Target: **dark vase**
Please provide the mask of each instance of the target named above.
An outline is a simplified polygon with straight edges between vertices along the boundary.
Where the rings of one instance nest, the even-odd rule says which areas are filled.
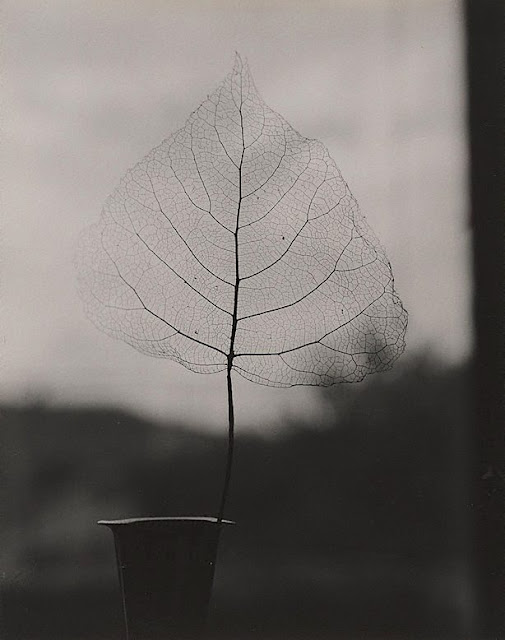
[[[203,631],[212,589],[219,536],[222,524],[234,524],[228,520],[218,524],[216,517],[165,517],[161,518],[140,518],[120,520],[102,520],[97,523],[109,527],[114,535],[116,554],[126,630],[126,640],[179,640],[183,638],[197,638]]]

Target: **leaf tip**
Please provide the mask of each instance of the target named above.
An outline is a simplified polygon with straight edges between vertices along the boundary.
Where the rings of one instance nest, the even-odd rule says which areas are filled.
[[[254,84],[249,67],[247,59],[243,58],[238,51],[235,51],[235,58],[232,72],[232,76],[239,77],[241,78],[241,82],[248,82],[251,87],[255,90]]]
[[[234,66],[234,72],[241,72],[244,66],[241,55],[240,54],[236,49],[235,51]]]

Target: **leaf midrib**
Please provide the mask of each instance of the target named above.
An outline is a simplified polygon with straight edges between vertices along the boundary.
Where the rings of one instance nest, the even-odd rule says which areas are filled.
[[[238,200],[236,222],[234,234],[235,254],[235,274],[234,297],[232,316],[232,324],[230,338],[230,344],[227,359],[227,364],[229,373],[232,368],[235,355],[234,350],[235,341],[238,322],[238,306],[240,281],[239,260],[239,241],[238,239],[240,224],[239,225],[242,200],[242,169],[245,152],[244,127],[242,109],[243,102],[242,89],[242,77],[240,80],[240,104],[239,109],[242,145],[242,151],[239,165],[238,166],[239,177],[238,186]]]

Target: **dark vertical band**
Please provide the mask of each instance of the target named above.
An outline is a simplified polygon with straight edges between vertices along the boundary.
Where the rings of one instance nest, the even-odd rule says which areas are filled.
[[[501,0],[465,0],[467,47],[468,114],[470,150],[471,215],[474,253],[474,292],[475,350],[474,364],[475,416],[472,443],[473,447],[472,490],[471,508],[473,519],[473,563],[477,602],[476,628],[473,638],[502,638],[505,631],[505,357],[505,190],[504,167],[505,94],[503,81],[505,72],[505,3]]]

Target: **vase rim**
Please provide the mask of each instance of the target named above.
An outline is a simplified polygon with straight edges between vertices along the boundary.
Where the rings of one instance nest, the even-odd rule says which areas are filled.
[[[130,518],[111,520],[100,520],[96,523],[99,525],[111,526],[112,525],[117,526],[148,522],[181,522],[185,521],[194,522],[202,522],[217,523],[218,521],[217,517],[205,516],[166,516],[164,517],[144,517]],[[223,519],[221,524],[236,524],[234,521]]]

